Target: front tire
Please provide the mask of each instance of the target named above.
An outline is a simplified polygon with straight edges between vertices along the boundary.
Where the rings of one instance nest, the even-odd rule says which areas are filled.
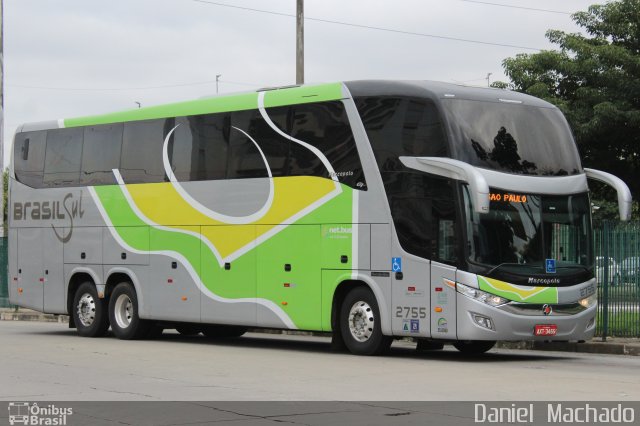
[[[340,327],[344,342],[351,353],[358,355],[378,355],[387,351],[391,345],[392,339],[382,334],[381,325],[381,320],[378,305],[375,297],[369,289],[364,287],[356,287],[350,291],[344,299],[341,306],[339,319]]]
[[[88,281],[81,284],[74,295],[72,315],[79,335],[85,337],[101,337],[105,335],[109,327],[109,320],[107,310],[107,305],[104,300],[99,298],[94,284]]]
[[[484,353],[490,350],[495,345],[496,341],[458,341],[453,344],[454,347],[462,353],[466,355],[479,355]]]
[[[109,305],[109,318],[114,335],[120,339],[127,340],[131,340],[140,339],[146,337],[153,323],[140,319],[138,313],[138,304],[137,295],[131,283],[127,282],[122,282],[115,287],[111,295]]]

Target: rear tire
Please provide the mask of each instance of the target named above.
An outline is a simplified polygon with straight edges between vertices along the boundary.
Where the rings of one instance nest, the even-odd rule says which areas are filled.
[[[246,333],[248,329],[245,327],[240,326],[218,325],[203,325],[202,328],[202,332],[206,337],[210,338],[219,339],[236,338],[240,337]]]
[[[101,337],[105,335],[109,327],[109,320],[107,310],[107,305],[104,299],[99,299],[95,285],[88,281],[81,284],[75,293],[71,313],[79,335],[85,337]]]
[[[462,353],[466,355],[479,355],[484,353],[490,350],[495,345],[496,341],[458,341],[453,344],[454,347]]]
[[[122,282],[115,287],[111,295],[109,305],[109,318],[114,335],[120,339],[127,340],[131,340],[140,339],[146,337],[151,328],[154,323],[140,319],[138,313],[138,303],[137,296],[132,284],[128,282]]]
[[[342,303],[340,311],[339,323],[344,342],[348,350],[352,353],[358,355],[378,355],[387,351],[391,344],[393,338],[382,335],[381,324],[381,320],[378,305],[375,297],[369,289],[364,287],[356,287],[347,294]]]

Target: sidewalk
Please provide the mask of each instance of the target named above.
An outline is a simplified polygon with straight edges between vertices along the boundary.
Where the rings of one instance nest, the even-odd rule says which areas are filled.
[[[499,342],[496,347],[507,349],[523,349],[530,350],[571,352],[601,354],[627,355],[640,356],[640,339],[609,337],[603,342],[601,337],[596,337],[590,341],[583,343],[561,342]],[[22,308],[17,311],[10,308],[0,308],[0,320],[5,321],[30,321],[51,322],[68,323],[68,315],[45,314],[27,309]],[[257,329],[251,331],[273,333],[273,331]],[[283,332],[283,334],[298,334],[294,331],[292,332]],[[311,334],[307,332],[301,332],[301,334]],[[326,332],[320,335],[326,336]]]

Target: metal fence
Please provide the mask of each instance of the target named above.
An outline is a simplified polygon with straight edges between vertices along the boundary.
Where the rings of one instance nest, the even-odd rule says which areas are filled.
[[[594,240],[596,260],[595,272],[598,283],[598,310],[596,334],[603,337],[609,336],[624,337],[640,337],[640,222],[623,223],[617,222],[605,222],[594,230]]]
[[[8,286],[8,272],[7,268],[8,264],[8,239],[5,237],[0,237],[0,308],[9,307]]]
[[[604,337],[608,336],[625,337],[640,337],[640,222],[624,223],[617,222],[613,223],[606,222],[594,229],[594,244],[596,264],[595,272],[598,283],[598,302],[596,335]],[[8,242],[6,237],[0,239],[0,308],[9,307],[7,266],[8,262],[7,249]]]

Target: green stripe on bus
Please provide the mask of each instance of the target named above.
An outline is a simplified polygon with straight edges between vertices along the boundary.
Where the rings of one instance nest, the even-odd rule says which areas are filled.
[[[153,119],[235,111],[255,109],[258,107],[258,92],[243,94],[215,97],[183,102],[122,111],[107,114],[65,119],[64,123],[65,127],[75,127]],[[265,107],[271,107],[337,100],[342,98],[342,83],[329,83],[317,85],[304,86],[265,91]]]
[[[331,223],[344,223],[347,227],[351,226],[352,206],[352,189],[343,185],[341,194],[265,241],[233,261],[233,268],[227,272],[220,264],[214,253],[205,246],[196,235],[190,235],[178,229],[174,231],[169,227],[160,228],[146,224],[129,205],[122,188],[118,185],[93,187],[120,239],[133,249],[144,252],[175,252],[182,256],[191,266],[205,287],[216,295],[226,299],[250,298],[257,297],[269,300],[280,306],[298,328],[330,330],[330,302],[337,282],[322,283],[321,272],[322,264],[339,259],[341,254],[348,253],[349,262],[340,265],[342,275],[351,273],[352,245],[351,233],[335,235],[333,239],[329,229],[337,227]],[[282,274],[282,264],[271,265],[269,254],[286,252],[293,247],[303,247],[312,243],[312,255],[296,258],[296,271],[305,271],[304,276],[296,274]],[[318,300],[315,309],[309,310],[309,300]],[[191,227],[197,235],[198,226]],[[290,283],[288,275],[295,279]],[[284,287],[285,282],[289,283],[290,287]]]

